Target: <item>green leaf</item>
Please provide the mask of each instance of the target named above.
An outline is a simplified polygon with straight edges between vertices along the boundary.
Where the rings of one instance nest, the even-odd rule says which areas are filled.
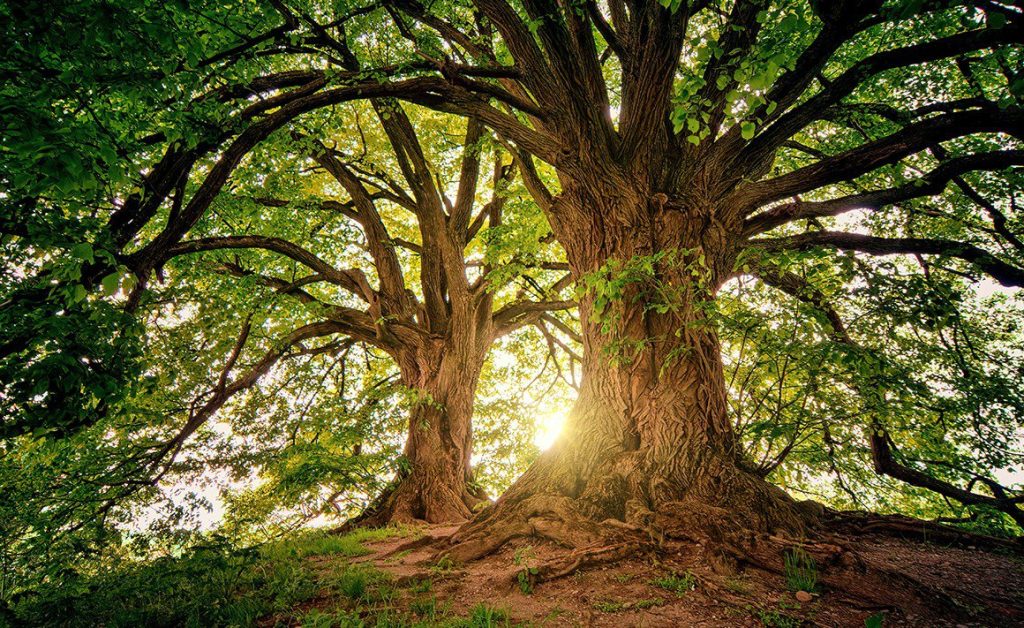
[[[88,263],[93,263],[95,258],[93,248],[91,244],[87,242],[83,242],[75,245],[70,250],[72,257],[83,260]]]
[[[745,121],[741,123],[741,135],[744,140],[749,140],[753,138],[756,130],[756,127],[754,123],[750,121]]]
[[[864,619],[865,628],[882,628],[884,619],[884,613],[876,613]]]
[[[101,285],[102,291],[105,296],[110,296],[117,292],[120,282],[120,273],[116,272],[104,276],[101,280]]]

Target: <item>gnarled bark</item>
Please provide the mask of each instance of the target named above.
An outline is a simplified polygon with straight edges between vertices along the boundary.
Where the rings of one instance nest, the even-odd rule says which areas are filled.
[[[457,350],[442,341],[421,351],[419,357],[408,360],[402,365],[402,381],[413,393],[416,398],[410,411],[408,436],[404,448],[405,468],[370,508],[353,523],[368,526],[419,522],[438,523],[466,521],[483,498],[472,486],[472,471],[470,465],[472,437],[471,421],[475,391],[484,357],[473,351]]]
[[[729,228],[706,220],[699,207],[667,207],[665,198],[647,196],[624,185],[608,188],[586,188],[586,194],[567,189],[552,212],[556,234],[563,243],[576,276],[600,292],[602,282],[620,282],[622,293],[607,303],[592,290],[580,300],[584,342],[583,385],[560,441],[531,467],[495,505],[457,533],[451,557],[465,561],[486,554],[515,536],[536,534],[572,547],[598,546],[622,530],[643,531],[655,537],[668,534],[721,541],[745,530],[802,532],[808,519],[785,493],[746,468],[727,415],[726,389],[719,345],[714,328],[704,313],[717,288],[731,271],[734,253]]]

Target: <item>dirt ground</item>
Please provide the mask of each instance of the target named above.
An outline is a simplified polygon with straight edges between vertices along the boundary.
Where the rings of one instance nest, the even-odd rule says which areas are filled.
[[[728,577],[716,573],[702,560],[698,544],[672,541],[628,560],[585,568],[563,578],[537,583],[528,594],[522,591],[516,574],[566,552],[555,545],[524,540],[486,558],[461,567],[437,561],[438,543],[406,549],[410,539],[393,539],[370,545],[374,553],[357,560],[393,574],[398,585],[429,581],[434,595],[458,615],[481,603],[507,610],[512,622],[536,626],[779,626],[999,626],[1024,626],[1024,558],[1012,551],[948,546],[881,536],[859,535],[849,540],[855,558],[820,568],[817,590],[810,601],[800,602],[788,587],[779,557],[779,571],[750,567]],[[673,574],[687,583],[691,590],[670,590],[655,582]],[[424,534],[440,539],[452,533],[456,527],[425,527]]]

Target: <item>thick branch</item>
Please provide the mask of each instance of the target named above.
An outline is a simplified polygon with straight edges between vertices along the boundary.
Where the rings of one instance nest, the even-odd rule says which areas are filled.
[[[245,236],[235,236],[213,237],[181,242],[169,248],[164,259],[198,252],[225,249],[262,249],[278,253],[302,264],[321,275],[328,281],[342,287],[367,302],[373,302],[376,294],[370,286],[364,273],[357,269],[338,270],[311,252],[289,241],[274,237],[249,235]]]
[[[770,250],[793,249],[801,250],[817,247],[831,247],[845,250],[858,251],[874,255],[937,255],[961,259],[970,263],[1005,286],[1016,287],[1024,286],[1024,270],[997,258],[987,251],[968,243],[947,240],[918,238],[886,238],[842,232],[820,231],[773,239],[753,239],[748,244]]]
[[[745,221],[744,235],[759,234],[791,221],[817,217],[833,216],[856,209],[869,209],[874,210],[910,199],[940,194],[950,182],[956,180],[965,172],[981,170],[999,170],[1013,166],[1024,165],[1024,150],[1007,150],[972,155],[949,159],[927,174],[902,185],[819,202],[797,201],[774,207]]]
[[[851,180],[916,153],[923,151],[940,142],[977,133],[1008,133],[1019,138],[1024,136],[1024,114],[1020,111],[1007,111],[1003,116],[993,117],[988,111],[966,111],[946,114],[916,122],[890,135],[776,178],[748,185],[737,191],[736,201],[743,213],[749,213],[766,204],[787,197],[808,192],[835,183]]]

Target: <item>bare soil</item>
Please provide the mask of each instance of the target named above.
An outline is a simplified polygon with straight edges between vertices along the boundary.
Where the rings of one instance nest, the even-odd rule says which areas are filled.
[[[437,561],[438,550],[456,527],[430,526],[422,531],[436,542],[411,544],[409,539],[392,539],[369,545],[374,553],[355,560],[393,574],[402,593],[393,603],[407,610],[417,594],[401,587],[430,579],[433,595],[459,616],[481,603],[506,610],[514,624],[541,626],[865,626],[865,621],[880,614],[885,626],[1024,626],[1024,560],[1014,551],[949,546],[868,534],[844,538],[848,553],[844,560],[820,567],[818,590],[809,602],[800,603],[787,587],[780,555],[777,568],[750,566],[729,577],[712,571],[697,543],[672,541],[618,562],[584,568],[563,578],[537,583],[529,594],[522,591],[516,575],[524,569],[564,555],[566,550],[547,542],[518,541],[486,558],[461,566]],[[670,574],[693,577],[694,589],[682,592],[664,589],[654,581]]]

